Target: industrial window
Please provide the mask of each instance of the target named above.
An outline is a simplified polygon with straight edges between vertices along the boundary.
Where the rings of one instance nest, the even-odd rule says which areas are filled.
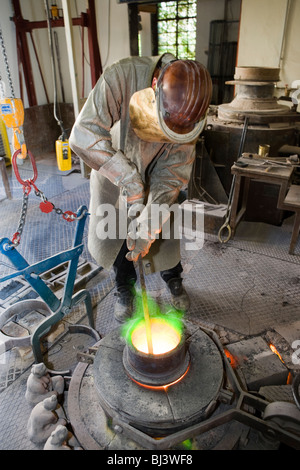
[[[195,59],[196,37],[197,4],[197,0],[180,0],[174,1],[162,2],[158,4],[158,50],[159,54],[166,52],[173,53],[178,59]]]

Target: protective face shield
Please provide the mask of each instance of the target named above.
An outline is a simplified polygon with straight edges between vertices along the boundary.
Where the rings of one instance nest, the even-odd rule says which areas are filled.
[[[211,99],[212,91],[212,84],[210,76],[206,68],[198,62],[189,60],[176,60],[166,65],[162,71],[157,83],[156,92],[151,87],[137,92],[131,97],[129,112],[132,125],[135,132],[142,140],[149,142],[178,143],[182,144],[195,142],[205,126],[207,110]]]

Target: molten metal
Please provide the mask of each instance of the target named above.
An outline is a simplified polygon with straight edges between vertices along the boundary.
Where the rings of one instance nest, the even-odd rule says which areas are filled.
[[[164,354],[176,348],[180,342],[181,337],[178,331],[165,321],[161,318],[152,318],[150,321],[153,352],[152,354],[157,355]],[[150,354],[149,353],[146,328],[144,322],[137,327],[132,333],[131,340],[133,345],[137,350],[146,354]]]

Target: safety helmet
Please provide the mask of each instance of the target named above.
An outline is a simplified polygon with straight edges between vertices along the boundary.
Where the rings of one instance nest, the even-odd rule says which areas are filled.
[[[212,96],[212,83],[210,75],[206,67],[197,61],[191,60],[175,60],[168,63],[162,70],[157,82],[156,97],[157,112],[159,123],[165,135],[173,141],[182,143],[192,141],[198,137],[205,125],[206,115]]]

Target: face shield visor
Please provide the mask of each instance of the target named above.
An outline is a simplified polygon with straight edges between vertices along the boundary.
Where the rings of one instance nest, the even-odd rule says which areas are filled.
[[[135,92],[130,101],[129,112],[132,126],[138,137],[147,142],[177,143],[181,144],[194,143],[205,127],[206,121],[206,116],[212,93],[212,83],[209,73],[203,65],[195,61],[188,61],[178,60],[169,63],[164,67],[158,80],[156,90],[149,88]]]

